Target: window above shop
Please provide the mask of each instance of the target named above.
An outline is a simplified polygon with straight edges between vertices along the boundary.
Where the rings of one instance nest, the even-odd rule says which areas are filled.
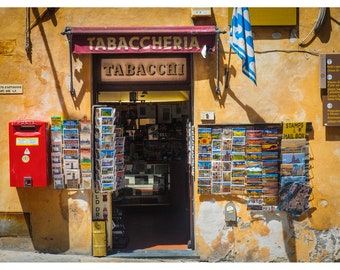
[[[249,12],[250,20],[252,26],[293,26],[297,25],[298,12],[298,8],[294,7],[295,8],[249,8]],[[228,11],[229,25],[232,17],[233,8],[229,8]]]

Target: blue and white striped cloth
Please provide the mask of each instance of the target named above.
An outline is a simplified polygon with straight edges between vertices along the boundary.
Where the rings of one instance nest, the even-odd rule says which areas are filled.
[[[248,8],[234,8],[233,13],[230,32],[230,46],[234,51],[242,60],[242,69],[243,73],[251,79],[256,86],[256,77],[255,58],[253,40]]]

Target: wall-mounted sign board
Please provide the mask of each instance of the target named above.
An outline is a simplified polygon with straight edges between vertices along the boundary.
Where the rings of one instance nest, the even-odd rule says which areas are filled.
[[[326,126],[340,126],[340,54],[328,54],[320,56],[320,86],[322,89],[325,88],[322,93],[323,111],[323,124]]]
[[[23,93],[23,89],[21,84],[0,84],[0,93],[1,95],[10,94],[21,94]]]

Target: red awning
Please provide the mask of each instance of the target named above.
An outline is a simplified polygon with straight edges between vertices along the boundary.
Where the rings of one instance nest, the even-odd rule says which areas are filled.
[[[215,50],[216,37],[217,31],[215,26],[164,26],[160,27],[155,27],[66,27],[64,34],[69,35],[72,46],[72,52],[78,54],[95,53],[106,54],[129,53],[195,53],[200,52],[205,45],[213,51]]]

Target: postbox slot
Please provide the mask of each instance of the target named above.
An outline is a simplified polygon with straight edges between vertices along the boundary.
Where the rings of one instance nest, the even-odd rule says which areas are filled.
[[[21,125],[20,130],[25,131],[36,131],[36,128],[38,127],[34,126],[22,126]]]
[[[37,125],[25,125],[21,126],[14,126],[14,130],[17,132],[35,132],[39,131],[40,128],[40,124],[39,126]]]

